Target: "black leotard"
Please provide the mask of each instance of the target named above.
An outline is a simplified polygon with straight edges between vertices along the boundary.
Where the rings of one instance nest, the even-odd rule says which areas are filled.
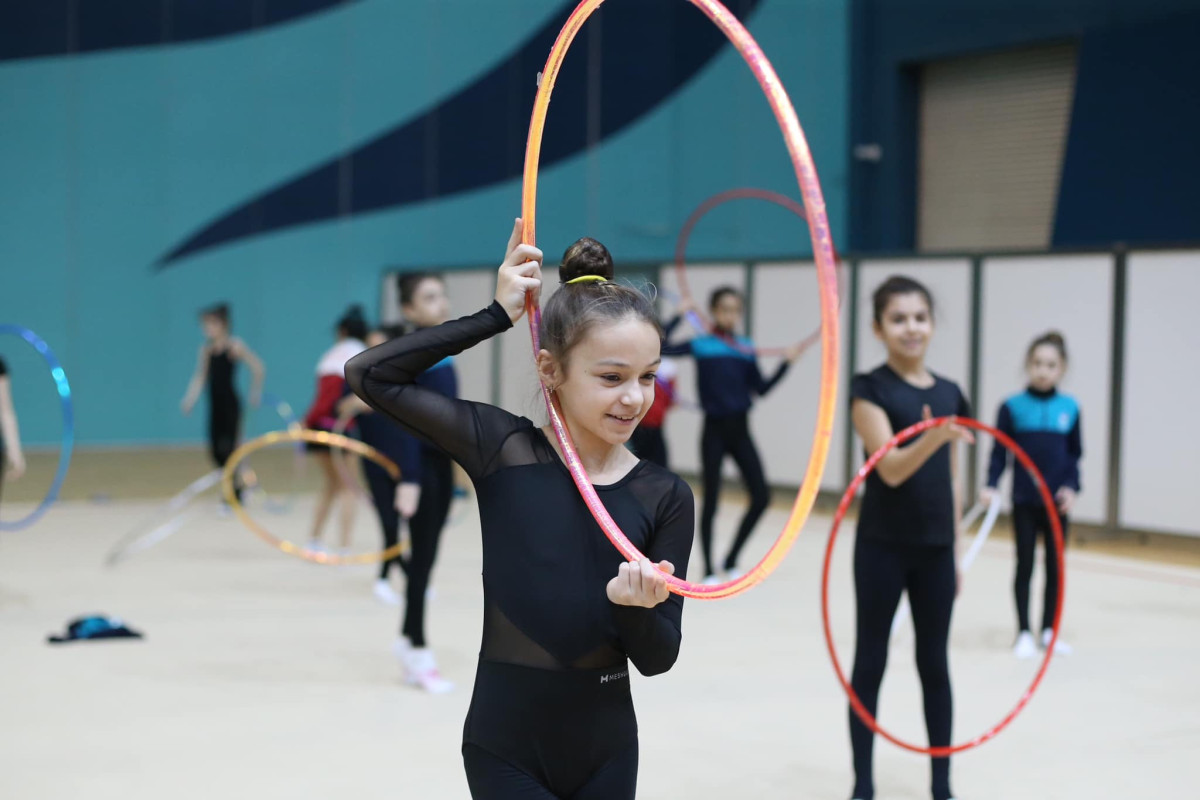
[[[661,673],[672,667],[680,647],[682,598],[675,595],[653,609],[613,605],[606,597],[606,586],[623,560],[593,520],[550,441],[530,421],[489,405],[450,398],[416,384],[416,375],[430,366],[512,326],[505,311],[495,303],[477,314],[394,339],[352,359],[346,366],[347,381],[359,396],[459,462],[476,486],[482,524],[485,619],[475,690],[464,731],[464,755],[474,796],[524,796],[517,783],[531,779],[555,797],[588,796],[592,781],[603,781],[609,798],[632,797],[636,768],[636,724],[629,690],[627,658],[646,676]],[[693,538],[694,508],[690,487],[678,477],[644,460],[614,484],[596,487],[606,507],[630,540],[653,561],[670,560],[684,576]],[[515,781],[508,791],[497,786],[496,759],[511,766]]]
[[[227,344],[225,349],[218,351],[210,347],[208,358],[209,420],[210,448],[211,455],[217,467],[223,467],[237,446],[241,417],[241,408],[234,382],[235,361]]]

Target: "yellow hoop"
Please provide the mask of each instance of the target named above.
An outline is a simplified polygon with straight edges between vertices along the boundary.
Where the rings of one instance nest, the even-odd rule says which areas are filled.
[[[340,434],[304,429],[290,429],[265,434],[243,444],[231,455],[222,472],[221,484],[224,497],[240,521],[261,539],[285,553],[314,563],[331,565],[367,564],[390,560],[407,553],[407,539],[380,552],[343,556],[316,552],[274,535],[250,516],[236,496],[233,479],[239,463],[252,453],[280,442],[293,441],[311,442],[354,452],[371,460],[382,467],[395,479],[399,480],[400,470],[394,462],[371,446]]]

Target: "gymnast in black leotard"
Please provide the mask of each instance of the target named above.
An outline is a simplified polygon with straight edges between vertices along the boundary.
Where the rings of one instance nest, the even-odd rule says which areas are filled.
[[[250,397],[252,406],[258,407],[266,371],[261,361],[243,341],[231,335],[230,313],[228,304],[220,304],[200,311],[200,323],[206,339],[199,352],[196,368],[180,407],[185,415],[190,413],[205,385],[209,388],[209,439],[211,459],[218,468],[223,468],[237,446],[240,433],[241,419],[241,402],[236,391],[234,369],[236,362],[244,362],[251,371],[253,380]],[[241,488],[238,482],[234,490],[240,495]]]
[[[652,401],[661,337],[651,305],[639,292],[612,282],[612,260],[600,243],[584,238],[567,250],[559,275],[566,281],[587,275],[608,278],[564,284],[543,310],[539,376],[558,398],[566,425],[606,508],[647,559],[627,564],[601,533],[572,482],[552,432],[494,406],[450,398],[415,382],[422,370],[510,328],[523,313],[526,291],[539,292],[541,251],[520,243],[519,219],[499,274],[495,303],[478,313],[387,342],[350,360],[345,373],[356,394],[459,462],[476,485],[483,534],[484,630],[473,696],[461,748],[473,798],[575,798],[579,800],[617,800],[634,797],[637,771],[637,728],[629,686],[629,661],[644,675],[660,674],[672,666],[680,649],[682,598],[668,593],[661,572],[685,574],[694,528],[694,502],[688,484],[659,466],[637,458],[623,446]]]

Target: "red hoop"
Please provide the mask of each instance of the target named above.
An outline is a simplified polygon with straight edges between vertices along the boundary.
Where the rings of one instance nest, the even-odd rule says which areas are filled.
[[[783,194],[768,190],[750,187],[742,187],[723,191],[707,199],[691,213],[680,230],[675,249],[675,272],[680,296],[698,308],[687,281],[686,268],[686,250],[692,232],[701,219],[717,207],[731,201],[741,199],[756,199],[769,202],[790,211],[807,223],[807,215],[802,204]],[[785,347],[756,347],[748,349],[759,355],[777,356],[785,353]],[[798,343],[803,353],[820,339],[820,326],[816,330]],[[714,330],[713,322],[700,311],[696,311],[696,316],[710,333]],[[741,345],[729,337],[734,347],[743,349]],[[839,296],[842,294],[839,279]]]
[[[935,757],[944,757],[973,748],[992,739],[1011,723],[1029,702],[1040,684],[1052,658],[1059,631],[1065,593],[1065,572],[1062,528],[1054,501],[1040,472],[1026,453],[1010,438],[999,430],[973,419],[950,416],[923,421],[902,430],[872,455],[859,470],[843,496],[835,514],[825,554],[821,591],[822,613],[825,637],[836,675],[849,699],[852,710],[870,730],[903,749]],[[829,614],[829,577],[833,551],[839,527],[859,487],[887,453],[929,429],[953,423],[988,433],[1014,454],[1017,460],[1033,477],[1047,510],[1058,560],[1057,574],[1059,589],[1053,624],[1052,637],[1036,675],[1014,708],[996,725],[982,734],[961,744],[935,747],[920,747],[902,740],[885,730],[864,707],[843,672],[833,640]]]

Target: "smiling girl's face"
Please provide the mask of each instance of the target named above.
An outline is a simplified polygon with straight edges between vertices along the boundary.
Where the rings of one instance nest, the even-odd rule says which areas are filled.
[[[548,384],[554,387],[568,424],[577,437],[581,430],[611,445],[624,445],[654,401],[655,374],[660,362],[660,335],[653,325],[633,316],[607,323],[593,325],[565,357],[565,363],[556,362],[547,351],[542,351],[543,375],[553,375]]]

